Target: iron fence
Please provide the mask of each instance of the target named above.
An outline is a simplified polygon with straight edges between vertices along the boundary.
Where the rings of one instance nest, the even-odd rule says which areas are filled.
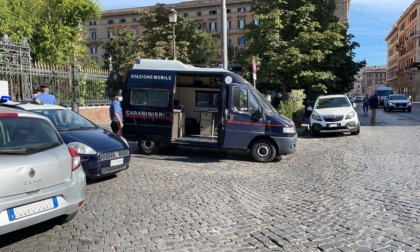
[[[59,67],[37,62],[33,63],[30,56],[30,46],[24,38],[19,44],[16,44],[5,35],[0,41],[0,80],[4,80],[8,82],[8,86],[9,94],[13,100],[22,100],[29,99],[32,95],[33,89],[41,84],[46,83],[50,85],[50,93],[55,95],[58,103],[65,106],[73,106],[76,104],[79,106],[108,105],[114,91],[122,88],[122,84],[114,78],[113,71],[97,68],[80,68],[75,58],[67,67]]]

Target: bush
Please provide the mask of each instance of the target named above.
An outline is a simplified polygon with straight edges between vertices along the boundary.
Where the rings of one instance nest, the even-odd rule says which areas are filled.
[[[305,107],[303,103],[303,102],[306,97],[306,96],[303,89],[299,89],[301,90],[291,90],[291,91],[287,100],[285,101],[281,101],[280,104],[278,112],[281,114],[294,121],[301,121],[304,115],[305,111]]]

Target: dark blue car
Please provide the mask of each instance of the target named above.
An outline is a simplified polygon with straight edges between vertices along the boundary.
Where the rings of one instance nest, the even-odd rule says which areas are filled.
[[[123,137],[117,135],[106,129],[101,128],[84,117],[62,106],[46,104],[42,105],[31,103],[25,104],[15,104],[13,107],[29,111],[48,117],[58,131],[65,143],[77,150],[82,160],[82,164],[87,178],[92,179],[99,178],[115,174],[128,168],[131,155],[128,143]]]

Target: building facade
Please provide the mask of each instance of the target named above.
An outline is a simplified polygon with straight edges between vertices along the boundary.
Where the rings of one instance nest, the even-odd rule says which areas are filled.
[[[374,89],[379,86],[387,86],[387,81],[386,83],[387,77],[387,67],[385,66],[367,66],[369,67],[362,68],[359,73],[360,73],[360,78],[359,78],[361,85],[362,94],[365,95],[371,95],[374,93]]]
[[[420,19],[418,15],[420,8],[420,0],[416,0],[406,9],[385,39],[387,43],[387,84],[393,88],[394,92],[404,94],[414,101],[420,99],[420,73],[416,66],[420,61]]]
[[[150,5],[149,7],[129,8],[113,10],[103,11],[100,19],[87,21],[85,24],[88,41],[88,54],[95,59],[101,66],[104,61],[103,56],[104,52],[102,48],[103,43],[111,39],[117,26],[125,26],[138,35],[142,35],[143,29],[137,22],[139,9],[150,9],[155,7]],[[167,9],[174,7],[177,11],[179,17],[193,19],[198,28],[212,34],[220,40],[221,26],[222,26],[220,18],[221,10],[221,0],[195,0],[193,1],[186,1],[171,5],[167,5]],[[246,24],[253,22],[258,23],[258,20],[254,19],[254,15],[251,10],[251,0],[226,0],[227,18],[227,44],[232,50],[229,61],[235,57],[235,52],[243,47],[246,42],[244,36],[246,32],[244,28]],[[335,0],[337,8],[335,14],[342,22],[347,24],[350,5],[350,0]]]

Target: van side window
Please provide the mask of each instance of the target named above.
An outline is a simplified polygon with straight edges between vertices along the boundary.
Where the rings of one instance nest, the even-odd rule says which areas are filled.
[[[236,112],[248,112],[248,93],[246,89],[242,89],[238,87],[233,87],[232,92],[232,109]]]
[[[131,99],[130,103],[133,105],[139,105],[153,107],[161,107],[163,108],[168,106],[169,93],[168,90],[150,89],[133,89],[131,95]]]

